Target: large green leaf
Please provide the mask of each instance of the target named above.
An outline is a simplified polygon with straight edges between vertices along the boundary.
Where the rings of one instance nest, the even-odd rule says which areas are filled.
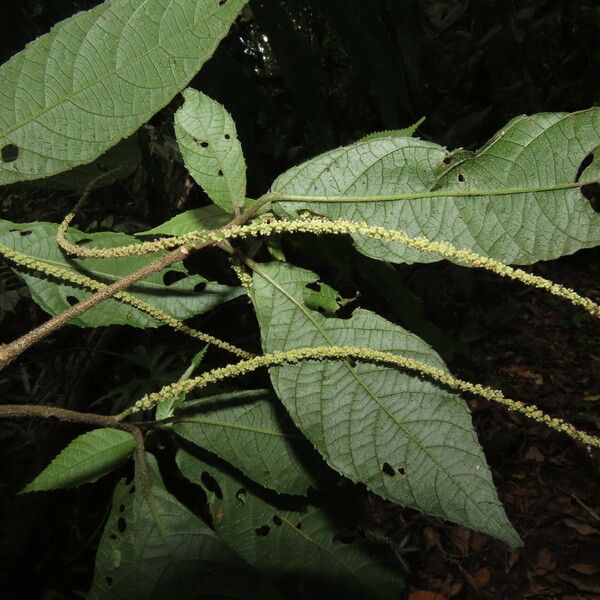
[[[66,258],[56,243],[57,225],[49,223],[35,223],[19,224],[0,220],[0,243],[48,264],[88,276],[109,284],[138,269],[155,259],[158,255],[124,258],[113,260],[92,259],[78,260]],[[198,275],[189,275],[183,265],[179,263],[145,279],[127,290],[130,294],[182,320],[208,311],[222,303],[243,294],[241,289],[210,282]],[[51,314],[59,314],[75,302],[88,297],[90,292],[80,288],[46,279],[32,272],[16,269],[27,283],[34,300],[45,310]],[[162,324],[137,309],[112,299],[98,305],[71,322],[76,325],[90,327],[123,324],[139,327],[157,327]],[[90,243],[98,247],[106,247],[140,243],[135,238],[118,233],[87,234],[71,229],[68,236],[76,243]]]
[[[306,361],[301,364],[272,368],[270,374],[275,390],[299,428],[321,453],[330,466],[355,482],[364,482],[369,489],[384,497],[428,514],[439,516],[497,537],[512,545],[519,544],[519,538],[508,521],[496,493],[486,461],[477,439],[466,402],[458,396],[412,374],[373,364],[332,361]],[[444,364],[437,354],[419,338],[369,311],[356,310],[350,319],[329,318],[307,308],[303,298],[305,288],[319,279],[312,273],[280,262],[260,266],[254,277],[253,296],[261,330],[264,352],[325,345],[373,348],[407,356],[445,370]]]
[[[315,481],[303,464],[308,460],[314,464],[312,449],[293,425],[271,392],[266,390],[227,393],[194,403],[189,408],[184,404],[178,416],[181,420],[174,425],[174,429],[179,435],[225,460],[237,468],[251,479],[266,487],[281,493],[305,495],[309,486],[316,487]]]
[[[135,442],[133,436],[128,432],[107,428],[94,430],[77,437],[62,451],[53,460],[35,479],[23,488],[22,493],[72,487],[95,481],[117,467],[131,455],[135,448]]]
[[[278,597],[262,583],[258,575],[202,522],[155,481],[147,493],[121,481],[115,489],[112,509],[98,549],[93,583],[87,600],[187,600],[194,598],[246,600]]]
[[[246,166],[241,145],[238,139],[234,121],[222,105],[192,88],[188,88],[183,93],[185,101],[182,107],[175,113],[175,131],[184,162],[193,178],[200,184],[207,194],[218,206],[231,213],[243,205],[246,191]]]
[[[130,135],[173,98],[190,80],[212,54],[247,0],[110,0],[61,22],[50,31],[30,44],[1,67],[2,92],[0,102],[0,184],[46,177],[92,161],[120,140]]]
[[[218,491],[212,498],[212,512],[217,534],[243,558],[266,577],[272,578],[284,596],[290,598],[341,598],[369,600],[387,600],[397,597],[403,581],[400,565],[391,563],[388,550],[362,541],[345,543],[338,539],[340,534],[348,531],[348,522],[344,523],[341,518],[345,508],[336,506],[330,511],[305,503],[291,503],[283,499],[267,498],[250,488],[245,480],[205,463],[181,450],[177,455],[177,464],[186,477],[199,485],[209,476],[218,487]],[[214,492],[214,484],[207,492]]]
[[[336,197],[370,197],[371,201],[279,203],[275,205],[276,211],[287,215],[306,210],[333,218],[344,218],[382,226],[388,229],[403,229],[413,236],[423,236],[431,240],[445,241],[509,263],[524,264],[556,258],[600,243],[600,214],[595,213],[579,187],[573,187],[583,161],[600,143],[600,107],[576,113],[549,113],[515,118],[478,152],[457,161],[442,147],[425,141],[396,137],[383,138],[362,142],[326,153],[288,171],[276,180],[272,189],[284,194]],[[440,256],[408,249],[400,244],[381,242],[356,236],[355,241],[360,251],[374,258],[395,262],[438,261]],[[416,193],[421,197],[381,201],[377,196],[398,194],[410,196]]]

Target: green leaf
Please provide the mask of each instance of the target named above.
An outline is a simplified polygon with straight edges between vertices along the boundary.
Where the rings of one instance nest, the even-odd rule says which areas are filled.
[[[246,166],[241,145],[238,139],[234,121],[223,106],[200,92],[188,87],[183,93],[185,101],[183,105],[175,114],[175,132],[185,165],[194,179],[217,205],[230,213],[243,205],[246,191]]]
[[[182,212],[171,219],[150,230],[139,232],[134,235],[139,236],[159,235],[164,236],[180,236],[195,231],[218,229],[228,224],[231,220],[231,215],[215,204]],[[244,209],[248,208],[255,200],[246,198],[243,205]]]
[[[50,177],[21,184],[30,188],[40,188],[46,190],[74,190],[81,191],[87,189],[93,180],[98,180],[93,184],[94,189],[111,185],[115,181],[127,178],[135,172],[141,159],[137,136],[135,135],[120,142],[91,163],[79,166],[71,170]]]
[[[156,407],[155,416],[156,421],[170,418],[174,413],[175,409],[183,403],[185,399],[185,394],[178,394],[160,402]],[[201,363],[210,345],[208,343],[203,349],[194,356],[189,366],[178,380],[180,382],[188,380]]]
[[[388,130],[371,133],[363,137],[359,140],[361,142],[390,137],[412,137],[420,126],[425,121],[425,117],[421,117],[417,122],[405,128],[396,130]]]
[[[231,221],[231,216],[218,206],[212,205],[197,209],[189,210],[179,214],[162,224],[150,230],[136,234],[137,236],[152,235],[161,235],[180,236],[195,231],[217,229],[225,225]]]
[[[183,405],[177,416],[181,419],[172,427],[180,436],[227,461],[253,480],[265,487],[281,493],[296,495],[305,495],[309,486],[317,487],[317,483],[305,467],[306,463],[316,465],[319,457],[314,458],[314,451],[297,430],[270,391],[259,390],[228,393],[194,402],[190,407],[188,402]]]
[[[253,570],[217,537],[215,533],[165,490],[155,483],[146,493],[122,481],[115,488],[112,508],[98,549],[93,583],[87,596],[88,600],[108,599],[113,600],[186,600],[190,598],[225,598],[244,600],[278,597],[261,580]]]
[[[124,138],[128,137],[183,89],[212,54],[247,0],[112,0],[63,21],[0,67],[3,97],[0,103],[0,149],[5,160],[0,161],[0,185],[49,176],[92,161]]]
[[[511,545],[519,545],[519,538],[510,524],[498,499],[486,461],[474,431],[466,402],[458,396],[412,374],[374,364],[333,361],[307,361],[302,364],[273,368],[269,372],[276,392],[298,427],[319,451],[330,466],[353,481],[362,482],[371,490],[387,499],[495,536]],[[328,318],[307,308],[303,300],[304,289],[318,279],[313,273],[281,263],[260,266],[254,277],[253,297],[261,331],[263,350],[269,352],[322,345],[367,347],[400,354],[445,369],[445,365],[436,353],[419,338],[369,311],[356,310],[350,319]]]
[[[296,590],[302,590],[302,598],[340,598],[372,600],[386,600],[397,597],[402,587],[403,579],[400,565],[391,562],[388,550],[380,545],[359,540],[348,543],[339,540],[339,534],[348,532],[348,525],[357,525],[355,520],[340,522],[345,506],[335,506],[327,510],[305,503],[291,503],[283,499],[267,498],[252,489],[244,480],[212,466],[180,450],[177,455],[177,465],[187,478],[199,485],[206,480],[205,472],[218,485],[218,493],[212,504],[213,521],[218,535],[251,565],[266,577],[271,577],[284,596],[298,597]]]
[[[352,301],[352,299],[345,299],[334,289],[330,286],[322,282],[318,282],[308,287],[304,290],[303,297],[304,302],[309,309],[317,311],[328,316],[334,316],[338,309]]]
[[[56,243],[57,225],[43,222],[20,224],[0,220],[0,243],[32,257],[46,264],[73,271],[109,284],[155,260],[159,255],[122,258],[114,260],[90,259],[83,260],[67,258]],[[241,288],[226,286],[211,282],[198,275],[190,275],[180,262],[167,269],[149,277],[128,289],[128,293],[182,320],[211,310],[222,303],[237,297],[244,293]],[[61,313],[74,303],[89,296],[90,292],[75,286],[55,282],[28,271],[15,268],[27,284],[35,302],[52,315]],[[112,299],[99,304],[70,323],[84,327],[96,327],[117,324],[138,327],[156,327],[163,325],[142,311]],[[119,233],[103,233],[87,234],[70,228],[69,233],[70,239],[76,243],[89,243],[98,247],[107,247],[140,243],[135,238]]]
[[[130,433],[114,429],[106,428],[91,431],[77,437],[62,451],[55,458],[36,478],[22,489],[20,493],[75,487],[85,483],[93,482],[115,469],[121,464],[134,452],[135,446],[134,438]]]
[[[412,236],[423,236],[431,240],[448,242],[509,263],[524,264],[556,258],[600,243],[600,218],[576,184],[576,176],[585,158],[600,143],[600,107],[574,113],[547,113],[515,118],[473,156],[463,153],[461,161],[440,146],[416,139],[392,137],[362,142],[326,153],[288,171],[274,182],[273,191],[295,195],[339,198],[339,202],[310,201],[276,203],[275,210],[280,214],[295,215],[304,209],[331,218],[344,218],[408,232]],[[388,243],[354,236],[358,250],[373,258],[395,262],[429,262],[438,260],[440,256],[409,249],[397,243]],[[405,195],[400,199],[377,200],[380,196]]]

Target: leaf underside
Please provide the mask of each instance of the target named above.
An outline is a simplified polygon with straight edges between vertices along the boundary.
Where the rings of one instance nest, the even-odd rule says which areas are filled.
[[[0,220],[0,243],[49,265],[72,271],[109,284],[155,260],[158,255],[121,258],[113,260],[91,259],[82,260],[66,258],[56,242],[57,225],[42,222],[21,224]],[[223,303],[244,293],[241,289],[210,282],[198,275],[190,275],[180,262],[128,288],[128,293],[168,313],[178,319],[185,319],[208,311]],[[57,282],[19,268],[15,268],[27,284],[35,302],[52,315],[58,314],[67,309],[74,303],[88,297],[91,292],[75,286]],[[70,322],[81,327],[96,327],[117,324],[143,328],[163,325],[139,309],[110,298]],[[89,243],[99,248],[139,243],[135,238],[119,233],[97,233],[87,234],[70,228],[69,237],[74,243]]]
[[[112,508],[97,552],[94,579],[87,598],[91,600],[109,599],[114,600],[188,600],[192,598],[229,598],[233,600],[276,599],[276,595],[265,586],[254,571],[217,537],[215,533],[155,482],[147,494],[122,480],[115,489]]]
[[[306,460],[315,463],[313,451],[293,425],[271,392],[265,390],[256,392],[238,392],[214,401],[196,403],[191,410],[184,405],[178,414],[179,420],[173,427],[178,434],[189,441],[215,454],[237,468],[252,480],[279,493],[305,495],[309,486],[317,487],[314,478],[305,467]]]
[[[306,361],[301,364],[272,368],[270,374],[274,388],[296,425],[318,450],[330,466],[353,481],[362,482],[375,493],[398,503],[495,536],[511,545],[518,545],[520,540],[510,524],[498,499],[486,461],[474,431],[466,402],[458,396],[412,374],[372,364],[334,361]],[[356,310],[350,319],[328,318],[307,308],[303,301],[303,290],[318,279],[308,271],[279,263],[263,264],[254,277],[253,298],[261,330],[263,349],[268,352],[323,345],[368,347],[407,356],[440,368],[446,368],[438,355],[419,338],[369,311]]]
[[[85,164],[43,179],[28,181],[16,185],[25,186],[30,189],[55,190],[75,190],[80,191],[108,186],[118,180],[126,179],[134,173],[140,163],[141,155],[137,135],[133,135],[115,145],[91,163]]]
[[[0,97],[0,148],[7,159],[0,161],[0,185],[49,176],[92,161],[122,139],[131,135],[154,114],[163,107],[183,88],[210,57],[247,0],[112,0],[60,22],[48,33],[38,38],[0,67],[2,90]]]
[[[194,483],[201,485],[201,477],[209,475],[219,488],[219,497],[213,498],[211,509],[217,534],[245,560],[267,578],[272,579],[286,598],[292,589],[291,597],[297,597],[299,590],[306,598],[346,598],[354,600],[387,600],[399,594],[403,580],[399,564],[393,565],[386,549],[359,540],[345,543],[338,536],[356,522],[342,522],[343,508],[338,507],[328,511],[305,503],[296,503],[292,506],[284,499],[267,499],[251,490],[243,480],[198,459],[183,451],[179,451],[176,462],[183,474]]]
[[[202,187],[210,198],[221,208],[230,213],[243,205],[246,192],[246,166],[240,142],[239,142],[234,121],[224,107],[201,92],[189,88],[183,91],[184,104],[175,114],[175,130],[178,143],[185,165],[192,176]]]
[[[442,196],[387,201],[323,202],[284,202],[275,204],[275,211],[287,216],[306,210],[334,219],[343,218],[406,231],[412,236],[423,236],[430,240],[444,241],[508,263],[525,264],[557,258],[600,243],[600,215],[594,211],[579,187],[556,190],[548,188],[576,183],[576,177],[584,160],[600,143],[600,107],[574,113],[547,113],[514,118],[480,150],[472,155],[462,151],[463,160],[457,160],[441,146],[420,140],[394,136],[358,143],[328,152],[291,169],[279,177],[272,186],[273,191],[295,195],[340,197],[373,196],[433,192]],[[373,258],[394,262],[429,262],[439,260],[439,255],[415,251],[396,243],[385,243],[358,236],[354,237],[358,250]],[[450,194],[471,191],[480,195],[455,197]],[[510,193],[522,189],[542,189],[525,193]],[[500,190],[498,195],[485,194],[491,190]],[[581,181],[590,176],[584,171]]]

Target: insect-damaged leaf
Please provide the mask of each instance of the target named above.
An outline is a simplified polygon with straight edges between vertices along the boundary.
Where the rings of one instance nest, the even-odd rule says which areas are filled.
[[[128,137],[183,89],[212,54],[247,0],[111,0],[62,21],[48,33],[38,38],[0,67],[2,90],[0,101],[0,185],[49,176],[92,161],[122,139]]]
[[[97,552],[94,578],[87,600],[187,600],[191,598],[229,598],[233,600],[276,599],[278,595],[262,582],[260,576],[227,546],[216,534],[162,487],[154,476],[153,486],[145,492],[122,480],[115,489],[112,508]]]
[[[321,198],[313,201],[275,203],[275,211],[292,216],[305,209],[333,219],[343,218],[407,232],[412,236],[422,236],[430,240],[444,241],[508,263],[525,264],[556,258],[600,243],[600,214],[596,214],[578,183],[591,180],[587,169],[577,178],[584,161],[600,143],[600,107],[574,113],[548,113],[514,118],[480,150],[473,155],[463,152],[460,160],[440,146],[426,141],[393,136],[361,142],[325,153],[287,171],[274,182],[273,191],[287,194]],[[357,249],[373,258],[394,262],[429,262],[439,260],[439,255],[409,249],[398,243],[387,243],[355,235]],[[403,197],[383,200],[380,196]]]
[[[276,393],[298,427],[319,451],[330,466],[355,482],[362,482],[375,493],[399,503],[493,535],[514,546],[521,541],[510,524],[498,499],[489,469],[473,428],[468,407],[463,399],[439,386],[408,372],[363,362],[310,360],[269,370]],[[351,346],[376,349],[403,355],[445,370],[441,358],[418,337],[369,311],[357,309],[350,319],[328,318],[308,308],[303,300],[305,287],[319,279],[312,272],[280,263],[260,265],[254,276],[253,297],[259,321],[264,352],[271,352],[316,346]]]
[[[246,191],[246,165],[234,122],[230,115],[222,105],[192,88],[188,88],[183,92],[185,103],[175,114],[175,131],[184,162],[193,178],[200,184],[210,198],[221,208],[230,213],[243,205]]]
[[[224,468],[217,468],[181,450],[177,456],[177,464],[184,475],[193,482],[203,486],[212,497],[211,507],[216,533],[261,574],[273,581],[284,597],[297,598],[299,590],[305,598],[346,598],[350,600],[386,600],[398,596],[403,580],[401,567],[391,559],[389,549],[360,539],[344,542],[339,536],[348,530],[348,525],[356,525],[356,514],[346,521],[345,506],[330,506],[328,510],[304,501],[267,497],[248,486],[245,480],[231,474]],[[209,489],[205,482],[211,482]]]

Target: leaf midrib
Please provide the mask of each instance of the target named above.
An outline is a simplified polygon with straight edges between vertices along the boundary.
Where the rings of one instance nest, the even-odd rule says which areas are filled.
[[[484,518],[494,523],[500,532],[503,527],[493,517],[482,510],[482,509],[472,496],[463,487],[445,468],[411,433],[407,431],[401,423],[389,412],[387,408],[361,379],[347,361],[343,361],[345,366],[359,384],[408,438],[427,455],[430,459],[464,495]],[[256,272],[277,289],[302,311],[313,324],[329,345],[334,346],[331,340],[321,326],[317,323],[304,306],[295,299],[288,291],[283,288],[267,275],[258,266],[254,265]],[[445,518],[448,515],[439,515]]]
[[[64,96],[58,99],[55,103],[36,113],[29,116],[28,120],[23,120],[10,129],[0,132],[0,136],[7,137],[19,129],[37,121],[40,117],[67,102],[72,100],[84,92],[97,85],[104,82],[111,77],[130,67],[145,58],[158,49],[163,49],[170,56],[172,55],[165,50],[163,46],[159,44],[149,49],[145,53],[140,55],[130,62],[124,62],[120,67],[116,67],[103,77],[97,79],[74,92],[69,96]],[[91,28],[95,26],[104,13],[112,5],[104,5],[104,11],[98,11],[98,16],[90,28],[86,30],[84,40]],[[64,26],[58,27],[54,30],[55,35],[54,40],[59,35]],[[216,14],[216,9],[212,11],[209,11],[207,16]],[[138,11],[139,7],[137,7],[128,20]],[[189,27],[186,32],[193,32],[193,28]],[[84,11],[89,13],[95,9],[91,9],[91,11]],[[23,73],[21,68],[19,74]],[[165,10],[161,19],[164,17]],[[74,78],[70,76],[71,81]],[[78,51],[77,57],[80,56]],[[120,35],[119,40],[122,40]]]
[[[264,429],[231,423],[230,422],[207,419],[199,418],[193,417],[195,418],[177,420],[177,424],[195,424],[212,425],[212,426],[243,431],[277,437],[293,439],[303,439],[299,436],[293,435],[278,431]]]

